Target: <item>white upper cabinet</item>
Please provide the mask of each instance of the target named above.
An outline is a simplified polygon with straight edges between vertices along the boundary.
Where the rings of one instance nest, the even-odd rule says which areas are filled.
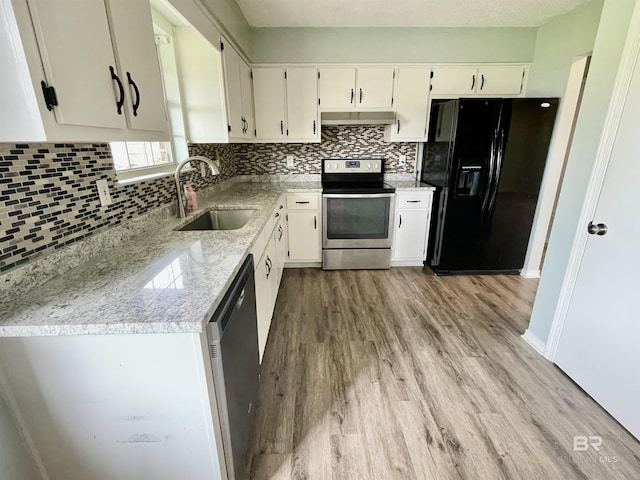
[[[429,101],[429,94],[431,69],[427,67],[399,67],[397,71],[395,93],[396,115],[396,123],[388,127],[385,133],[389,136],[391,141],[425,141]]]
[[[257,137],[257,141],[294,142],[307,142],[319,140],[319,132],[317,80],[317,69],[310,67],[256,67],[253,71],[253,78]]]
[[[318,88],[317,69],[310,67],[294,67],[286,69],[287,126],[288,138],[293,141],[309,141],[318,140],[320,128],[318,114]]]
[[[355,94],[356,72],[356,68],[320,68],[319,90],[320,94],[320,108],[325,110],[338,109],[351,109],[355,107]]]
[[[357,77],[356,81],[357,87],[357,103],[356,108],[360,109],[381,108],[391,108],[393,103],[393,93],[394,71],[394,67],[363,67],[357,69]]]
[[[474,66],[470,66],[459,67],[454,66],[450,67],[433,67],[433,77],[431,83],[431,95],[474,95],[477,81],[477,68]]]
[[[285,115],[285,81],[283,68],[275,68],[267,67],[265,68],[255,68],[253,72],[254,78],[254,92],[257,140],[284,140],[286,136]]]
[[[5,77],[0,102],[3,112],[9,112],[12,121],[0,124],[0,141],[9,141],[156,140],[168,140],[168,124],[165,112],[161,78],[152,27],[149,3],[142,0],[130,2],[122,0],[30,0],[10,2],[0,11],[0,22],[5,25],[0,51]],[[127,72],[132,76],[129,83]]]
[[[133,129],[159,131],[166,131],[167,123],[162,80],[154,38],[152,19],[148,0],[107,0],[112,37],[116,54],[118,68],[126,93],[125,109],[128,126]]]
[[[433,73],[431,94],[435,96],[473,96],[477,95],[490,96],[517,96],[522,94],[527,70],[525,65],[504,65],[502,66],[441,66],[433,67]]]
[[[338,110],[347,110],[388,109],[392,108],[394,67],[376,67],[340,68],[329,67],[320,69],[319,89],[320,93],[320,109],[325,111]]]
[[[241,141],[255,138],[255,134],[252,84],[250,68],[230,44],[224,40],[221,42],[227,104],[227,113],[229,138]]]
[[[519,95],[523,92],[526,70],[524,66],[520,65],[516,66],[492,66],[480,67],[478,70],[478,76],[479,82],[476,92],[479,95]]]

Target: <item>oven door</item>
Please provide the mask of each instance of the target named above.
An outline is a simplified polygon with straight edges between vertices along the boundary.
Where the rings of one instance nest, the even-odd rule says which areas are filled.
[[[392,244],[392,238],[395,202],[395,193],[382,193],[380,194],[323,194],[323,248],[327,249],[338,248],[390,248]]]

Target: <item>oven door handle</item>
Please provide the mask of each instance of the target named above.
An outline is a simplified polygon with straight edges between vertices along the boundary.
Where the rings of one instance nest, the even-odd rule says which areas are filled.
[[[391,198],[395,197],[395,193],[379,193],[377,194],[323,194],[323,198],[380,198]]]

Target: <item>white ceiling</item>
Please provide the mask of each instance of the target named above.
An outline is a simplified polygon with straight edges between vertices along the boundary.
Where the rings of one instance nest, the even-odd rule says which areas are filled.
[[[256,27],[533,27],[542,25],[552,18],[570,11],[591,0],[236,0],[249,24]]]

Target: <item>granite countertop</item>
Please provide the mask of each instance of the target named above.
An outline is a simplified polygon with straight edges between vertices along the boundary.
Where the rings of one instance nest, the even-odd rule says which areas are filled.
[[[392,179],[384,181],[400,191],[435,191],[435,187],[418,181],[414,179],[408,180],[397,180]]]
[[[184,220],[168,214],[159,220],[157,214],[147,221],[154,224],[121,245],[102,251],[83,263],[19,296],[4,293],[0,299],[0,337],[72,335],[200,332],[211,317],[271,214],[282,192],[309,191],[322,191],[318,181],[294,182],[244,182],[232,184],[224,190],[201,195],[201,209]],[[249,208],[257,210],[243,228],[230,231],[174,231],[210,207]]]

